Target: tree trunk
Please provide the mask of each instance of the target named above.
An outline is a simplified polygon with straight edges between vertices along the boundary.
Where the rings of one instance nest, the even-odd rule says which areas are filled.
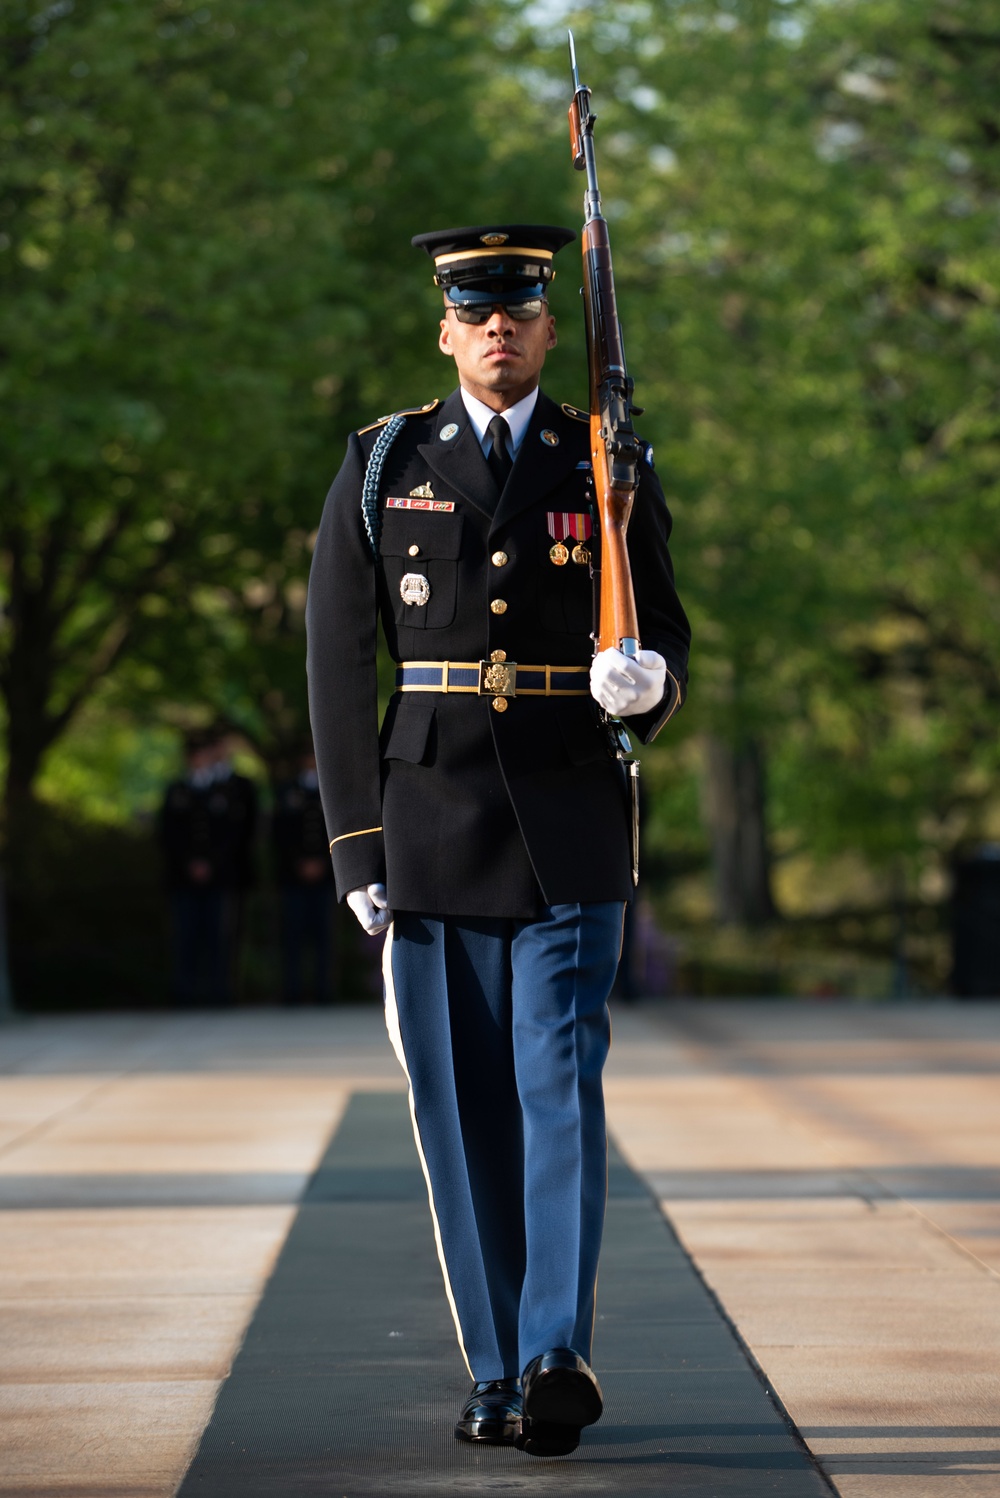
[[[751,738],[736,745],[712,736],[706,741],[705,811],[711,837],[717,918],[721,924],[755,925],[773,920],[777,914],[771,887],[771,872],[766,828],[764,771],[759,743]]]

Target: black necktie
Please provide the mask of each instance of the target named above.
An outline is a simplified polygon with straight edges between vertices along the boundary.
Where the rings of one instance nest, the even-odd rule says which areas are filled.
[[[487,428],[488,433],[492,440],[492,446],[487,458],[488,465],[497,485],[498,492],[502,493],[513,465],[513,461],[507,445],[510,434],[509,426],[501,415],[497,414],[490,421]]]

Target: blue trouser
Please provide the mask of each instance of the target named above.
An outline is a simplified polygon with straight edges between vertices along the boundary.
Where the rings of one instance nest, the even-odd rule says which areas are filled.
[[[476,1380],[517,1376],[532,1357],[553,1347],[571,1347],[590,1360],[598,1261],[606,1202],[607,1146],[601,1075],[611,1039],[607,1003],[620,951],[623,905],[615,903],[553,905],[537,920],[439,918],[397,912],[385,949],[386,1018],[391,1038],[409,1081],[415,1136],[425,1174],[447,1293],[465,1358]]]
[[[195,1005],[201,996],[204,1003],[226,1005],[233,1001],[237,963],[240,909],[238,892],[213,886],[201,887],[194,886],[175,890],[171,897],[173,924],[173,966],[172,985],[174,1002],[183,1007]]]

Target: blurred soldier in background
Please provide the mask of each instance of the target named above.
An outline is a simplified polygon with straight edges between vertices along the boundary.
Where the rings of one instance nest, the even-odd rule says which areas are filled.
[[[234,772],[230,758],[228,736],[218,731],[201,731],[189,734],[185,740],[186,774],[167,788],[159,820],[159,837],[172,916],[172,995],[178,1006],[192,1006],[200,1001],[212,1005],[231,1005],[236,994],[245,893],[253,884],[253,846],[257,809],[256,790],[251,780]]]
[[[280,899],[283,994],[285,1004],[296,1005],[303,1001],[303,967],[311,963],[315,1003],[330,1003],[330,969],[334,876],[328,850],[328,840],[320,799],[315,757],[311,744],[300,753],[296,777],[277,786],[270,834]]]

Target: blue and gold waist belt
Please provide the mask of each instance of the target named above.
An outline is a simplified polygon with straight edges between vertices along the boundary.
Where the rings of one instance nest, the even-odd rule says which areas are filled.
[[[589,666],[521,665],[505,658],[468,662],[417,661],[397,664],[395,683],[397,692],[469,693],[503,699],[516,696],[572,697],[589,696]]]

